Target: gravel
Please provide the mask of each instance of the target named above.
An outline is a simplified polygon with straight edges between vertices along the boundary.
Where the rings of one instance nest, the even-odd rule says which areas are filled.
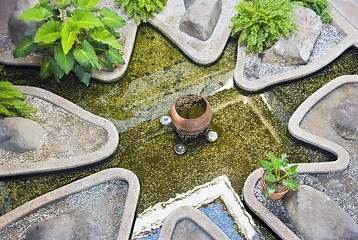
[[[244,75],[248,81],[253,81],[258,80],[261,78],[290,71],[297,69],[305,65],[290,66],[284,67],[278,65],[263,63],[260,58],[255,55],[250,56],[246,56],[245,62]],[[335,46],[343,40],[343,36],[335,27],[330,24],[323,24],[321,33],[317,39],[312,53],[309,60],[306,65],[310,64],[322,57],[329,52],[329,50]]]

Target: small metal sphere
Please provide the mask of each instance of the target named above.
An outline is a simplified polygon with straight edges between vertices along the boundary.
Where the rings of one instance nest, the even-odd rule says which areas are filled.
[[[171,117],[167,116],[164,116],[160,118],[160,123],[165,126],[166,125],[170,124],[172,120]]]
[[[218,134],[214,131],[209,131],[206,135],[206,137],[209,142],[213,142],[217,140],[218,136]]]
[[[182,144],[178,144],[174,147],[174,151],[179,155],[181,155],[185,153],[186,149],[186,147]]]

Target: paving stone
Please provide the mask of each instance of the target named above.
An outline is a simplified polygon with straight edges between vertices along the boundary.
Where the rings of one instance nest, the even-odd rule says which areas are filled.
[[[293,223],[300,233],[308,240],[330,240],[339,239],[343,240],[354,239],[358,239],[358,226],[355,221],[332,200],[325,194],[307,185],[301,185],[299,192],[291,192],[285,197],[284,202],[285,207]]]
[[[197,0],[184,0],[185,9],[187,9]]]
[[[333,127],[340,136],[346,139],[358,141],[358,98],[355,98],[357,99],[346,101],[341,104],[332,112],[331,123]]]
[[[213,32],[216,26],[221,13],[222,5],[222,0],[197,0],[193,3],[192,3],[185,13],[179,24],[179,29],[187,34],[200,40],[205,41],[209,39]]]
[[[18,117],[11,117],[0,120],[0,148],[6,151],[9,151],[21,153],[37,149],[41,144],[41,139],[44,134],[44,130],[40,124],[32,120],[24,118]]]
[[[297,16],[294,20],[298,27],[297,31],[293,34],[291,33],[290,39],[286,39],[282,34],[279,40],[268,49],[263,52],[262,59],[263,63],[277,64],[282,66],[286,66],[301,65],[307,63],[311,54],[313,50],[314,45],[317,39],[321,32],[322,27],[322,23],[320,18],[313,10],[300,6],[294,11]]]

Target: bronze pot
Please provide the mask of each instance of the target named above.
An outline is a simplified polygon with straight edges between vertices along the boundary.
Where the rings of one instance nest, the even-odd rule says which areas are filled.
[[[181,131],[189,135],[194,135],[198,134],[202,132],[207,128],[210,123],[212,115],[212,109],[210,103],[203,97],[198,95],[192,94],[186,94],[188,95],[183,95],[177,99],[176,99],[171,108],[170,114],[171,114],[172,121],[177,130]],[[184,107],[189,105],[199,105],[203,109],[203,113],[199,116],[194,117],[196,118],[186,118],[179,115],[180,109]]]
[[[277,200],[282,198],[290,189],[286,187],[282,190],[276,191],[270,195],[269,194],[268,199],[273,200]],[[265,196],[266,188],[266,182],[263,178],[267,175],[264,171],[261,177],[261,181],[262,191]],[[285,171],[281,169],[280,171],[281,176],[286,174],[286,172]],[[290,176],[287,176],[287,178],[290,178]]]

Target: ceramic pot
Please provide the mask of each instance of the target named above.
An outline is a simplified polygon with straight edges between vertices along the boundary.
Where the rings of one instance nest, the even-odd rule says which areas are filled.
[[[189,135],[195,135],[200,133],[206,130],[210,123],[212,115],[212,109],[210,103],[203,97],[198,95],[192,94],[188,94],[182,96],[175,100],[171,108],[170,114],[171,114],[172,121],[177,130],[181,131]],[[190,105],[199,105],[203,109],[203,113],[201,115],[194,118],[186,118],[179,115],[180,111],[183,107]]]
[[[275,191],[274,193],[269,196],[268,195],[268,199],[273,200],[277,200],[282,198],[289,190],[290,189],[286,187],[285,189],[279,191]],[[267,175],[266,172],[264,172],[261,177],[261,182],[263,194],[265,194],[266,190],[266,182],[263,178]],[[285,171],[281,170],[281,175],[286,173]],[[288,178],[291,176],[287,176]]]

